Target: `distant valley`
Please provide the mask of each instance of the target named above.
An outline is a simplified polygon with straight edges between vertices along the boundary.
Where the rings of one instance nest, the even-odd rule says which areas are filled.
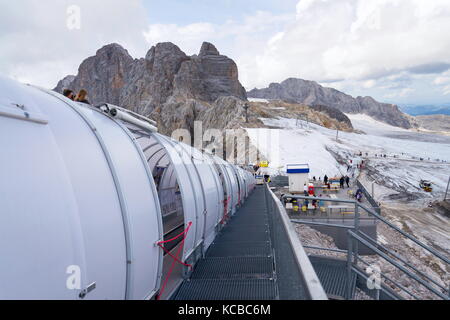
[[[445,104],[431,105],[422,105],[412,104],[400,105],[400,109],[404,112],[412,116],[429,115],[449,115],[450,117],[450,103],[443,103]]]

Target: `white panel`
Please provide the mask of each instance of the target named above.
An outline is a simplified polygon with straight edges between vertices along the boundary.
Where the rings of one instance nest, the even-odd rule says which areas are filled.
[[[200,191],[201,190],[201,186],[192,163],[186,152],[180,147],[175,148],[175,144],[171,139],[159,134],[152,135],[165,147],[172,162],[178,179],[183,202],[183,207],[185,215],[185,221],[186,227],[189,223],[193,223],[189,232],[187,233],[183,250],[183,261],[187,259],[193,252],[197,244],[203,239],[199,238],[199,233],[201,236],[203,229],[203,218],[198,222],[198,216],[204,212],[203,197]]]
[[[178,152],[182,159],[191,181],[192,187],[194,191],[194,199],[196,203],[196,219],[197,220],[193,221],[192,231],[195,235],[194,249],[201,245],[204,239],[205,229],[205,216],[207,213],[206,201],[201,179],[194,164],[193,154],[188,146],[170,139],[166,138],[175,148]],[[199,161],[201,161],[201,154],[199,157]],[[190,253],[186,254],[189,255]]]
[[[49,121],[57,144],[66,166],[71,182],[78,209],[78,213],[83,233],[86,264],[86,269],[82,270],[86,275],[86,285],[96,282],[96,288],[85,299],[124,299],[126,282],[126,249],[123,219],[117,191],[110,168],[100,144],[94,133],[80,115],[60,100],[45,93],[39,92],[42,97],[42,105],[49,117]]]
[[[225,169],[231,184],[231,210],[232,214],[234,214],[238,205],[239,197],[239,190],[238,185],[237,178],[231,165],[227,162],[217,157],[213,158],[219,163],[221,163]]]
[[[217,175],[218,175],[219,182],[222,186],[222,191],[223,196],[221,197],[222,201],[222,211],[220,214],[220,222],[225,218],[225,215],[231,215],[231,205],[232,195],[231,182],[226,171],[225,167],[221,163],[217,162],[215,158],[211,155],[209,155],[210,162],[212,163]]]
[[[73,264],[84,268],[81,232],[77,218],[78,210],[73,194],[70,181],[49,127],[20,120],[11,119],[0,116],[0,145],[1,149],[0,164],[0,280],[0,300],[9,299],[76,299],[79,291],[66,289],[67,276],[66,269]]]
[[[126,265],[123,226],[117,195],[109,168],[96,137],[79,115],[61,101],[36,89],[19,85],[12,86],[1,82],[3,100],[14,101],[35,112],[39,111],[47,116],[48,122],[46,126],[1,117],[0,136],[2,154],[0,166],[1,173],[0,192],[2,205],[0,219],[0,254],[2,261],[0,265],[0,296],[30,299],[68,299],[77,297],[81,290],[68,290],[66,286],[68,266],[79,266],[81,273],[81,289],[96,281],[96,288],[86,298],[103,299],[123,299],[125,295],[125,270]]]
[[[81,108],[94,124],[102,137],[113,162],[126,206],[126,221],[129,232],[129,257],[131,262],[129,266],[130,270],[128,299],[144,299],[157,289],[159,263],[162,258],[162,250],[153,244],[162,238],[159,228],[161,214],[153,179],[150,180],[140,154],[126,131],[111,119],[98,112],[85,108]]]
[[[191,155],[191,158],[197,170],[203,191],[199,190],[198,192],[202,192],[203,194],[206,205],[206,218],[204,222],[204,231],[202,236],[205,240],[204,246],[204,250],[206,250],[214,240],[216,233],[216,227],[220,220],[220,211],[222,211],[220,206],[219,193],[223,194],[222,186],[217,183],[215,175],[206,157],[199,151],[185,144],[181,143],[179,145]]]
[[[245,197],[245,195],[243,191],[243,183],[242,178],[237,167],[235,166],[231,166],[232,169],[235,175],[238,182],[238,196],[239,194],[238,200],[238,204],[241,205]]]

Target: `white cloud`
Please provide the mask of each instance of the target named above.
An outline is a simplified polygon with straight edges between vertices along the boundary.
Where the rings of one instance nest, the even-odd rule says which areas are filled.
[[[440,85],[450,83],[450,77],[437,77],[434,81],[433,83],[437,85]]]
[[[443,88],[443,94],[446,95],[450,95],[450,85],[446,86]]]
[[[396,92],[385,94],[384,97],[387,98],[391,99],[400,98],[405,98],[409,96],[416,91],[415,89],[411,88],[405,88],[403,89],[394,91]]]
[[[362,86],[367,89],[368,89],[372,88],[376,86],[377,82],[376,80],[368,80],[364,82],[363,82]]]
[[[146,40],[149,45],[154,45],[160,42],[170,42],[174,43],[187,53],[192,54],[196,53],[199,51],[201,43],[204,41],[215,37],[218,31],[215,25],[208,23],[195,23],[184,26],[179,26],[175,24],[153,24],[148,27],[144,34]]]
[[[45,1],[23,0],[21,1],[2,1],[2,7],[0,11],[0,72],[26,82],[31,82],[42,86],[51,87],[55,86],[57,81],[66,75],[76,73],[79,65],[84,59],[93,54],[102,46],[112,42],[117,42],[127,48],[132,55],[144,56],[147,45],[142,33],[147,25],[147,19],[140,0],[108,0],[107,2],[99,0],[61,0]],[[67,25],[67,8],[72,5],[77,5],[81,10],[81,30],[68,30]]]
[[[246,16],[242,21],[228,20],[221,24],[204,23],[200,22],[187,25],[167,24],[150,24],[144,34],[149,45],[154,45],[159,42],[166,41],[170,41],[176,44],[184,51],[188,54],[197,54],[203,41],[208,41],[215,44],[217,48],[221,53],[226,55],[235,60],[239,67],[240,78],[244,85],[268,81],[268,78],[263,78],[258,74],[251,72],[254,67],[254,60],[258,59],[258,55],[266,50],[270,52],[270,42],[276,43],[279,39],[283,37],[283,30],[285,30],[288,24],[295,20],[295,14],[275,15],[267,12],[257,11],[254,15]]]
[[[343,0],[339,1],[329,0],[301,0],[297,6],[297,18],[277,41],[271,41],[261,53],[257,54],[254,67],[250,72],[256,74],[255,79],[268,79],[281,80],[289,76],[296,76],[309,79],[322,80],[342,78],[361,80],[374,78],[395,73],[416,66],[439,62],[450,62],[450,36],[450,1],[394,0]],[[276,66],[277,70],[274,74],[271,66]],[[255,83],[261,87],[265,83]]]
[[[222,53],[235,60],[239,67],[240,79],[246,88],[263,87],[272,82],[280,82],[289,77],[298,77],[318,81],[332,87],[354,94],[399,97],[419,97],[420,86],[432,86],[449,95],[449,73],[438,74],[450,61],[450,0],[338,0],[300,0],[292,13],[280,15],[259,11],[238,21],[231,19],[224,22],[215,23],[200,21],[186,25],[149,23],[141,0],[109,0],[107,6],[103,0],[22,0],[2,3],[0,14],[0,72],[44,86],[52,86],[65,75],[76,73],[79,63],[106,43],[117,42],[124,46],[135,57],[143,57],[150,46],[163,41],[172,41],[188,54],[198,53],[202,41],[213,42]],[[73,4],[79,5],[82,10],[82,30],[69,32],[66,27],[66,7]]]

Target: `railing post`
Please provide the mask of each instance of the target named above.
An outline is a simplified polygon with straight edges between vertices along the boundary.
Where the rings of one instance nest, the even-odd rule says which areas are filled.
[[[355,205],[355,226],[354,224],[356,234],[359,234],[360,224],[360,215],[358,202],[356,200]],[[354,255],[354,264],[357,265],[358,261],[359,247],[358,240],[355,244]]]
[[[347,278],[346,299],[348,300],[352,300],[352,280],[351,282],[352,276],[352,257],[353,245],[352,247],[353,242],[352,235],[351,237],[350,231],[348,231],[347,236],[348,236],[347,253]]]

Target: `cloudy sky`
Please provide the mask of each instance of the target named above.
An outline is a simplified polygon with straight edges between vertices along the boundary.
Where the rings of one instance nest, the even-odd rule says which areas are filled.
[[[399,103],[433,104],[450,103],[450,0],[212,0],[26,0],[12,1],[0,0],[0,72],[21,81],[52,88],[66,74],[76,74],[80,62],[105,44],[113,42],[121,43],[135,58],[143,57],[152,45],[164,41],[172,41],[188,54],[197,53],[203,41],[213,42],[221,52],[235,60],[239,67],[241,83],[248,89],[265,87],[272,82],[279,82],[291,77],[313,80],[353,95],[370,95],[381,101]],[[79,26],[76,20],[78,9],[80,14]]]

